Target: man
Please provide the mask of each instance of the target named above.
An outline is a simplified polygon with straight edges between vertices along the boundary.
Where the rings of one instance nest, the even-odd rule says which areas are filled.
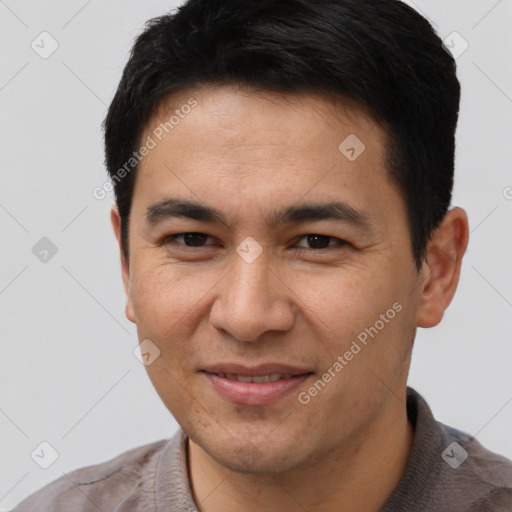
[[[136,42],[105,121],[106,162],[117,196],[111,219],[120,249],[127,317],[136,324],[149,375],[159,395],[182,428],[173,438],[130,450],[107,462],[78,470],[40,490],[19,505],[16,511],[269,511],[512,511],[512,462],[489,451],[465,433],[436,422],[423,398],[406,384],[416,329],[437,326],[455,293],[469,233],[466,213],[460,208],[449,209],[453,182],[454,140],[460,93],[454,62],[427,21],[397,0],[190,0],[174,14],[152,20]]]

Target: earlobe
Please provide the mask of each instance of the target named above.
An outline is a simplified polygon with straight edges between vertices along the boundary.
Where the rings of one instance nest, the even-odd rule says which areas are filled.
[[[130,295],[129,297],[128,295],[125,310],[125,314],[128,319],[129,320],[133,323],[137,323],[136,322],[133,305]]]
[[[432,327],[438,324],[442,319],[445,311],[453,299],[459,280],[462,260],[468,244],[469,236],[469,229],[466,211],[460,208],[455,208],[447,212],[442,222],[434,232],[428,244],[425,260],[420,277],[420,286],[421,294],[416,323],[418,327]]]

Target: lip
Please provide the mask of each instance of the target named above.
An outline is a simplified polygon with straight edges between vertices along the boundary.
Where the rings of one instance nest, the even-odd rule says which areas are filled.
[[[210,373],[227,373],[254,377],[254,376],[274,374],[283,374],[302,375],[308,373],[312,373],[312,371],[308,369],[279,363],[269,363],[257,365],[258,366],[249,367],[234,363],[222,363],[203,368],[203,371]]]
[[[222,364],[209,367],[201,372],[209,381],[215,391],[225,400],[238,405],[259,406],[274,403],[293,392],[300,384],[314,374],[309,370],[276,363],[271,363],[252,367],[247,367],[235,364]],[[274,374],[292,374],[292,378],[282,379],[272,382],[259,383],[235,381],[215,374],[227,374],[227,373],[254,377],[254,376]]]

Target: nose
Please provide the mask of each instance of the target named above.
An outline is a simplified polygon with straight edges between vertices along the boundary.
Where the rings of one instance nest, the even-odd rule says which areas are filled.
[[[210,312],[210,322],[216,329],[227,332],[236,339],[247,342],[256,341],[267,331],[288,331],[294,324],[295,310],[291,298],[293,294],[277,273],[270,267],[267,259],[261,256],[250,264],[236,255],[233,267],[219,284],[218,294]]]

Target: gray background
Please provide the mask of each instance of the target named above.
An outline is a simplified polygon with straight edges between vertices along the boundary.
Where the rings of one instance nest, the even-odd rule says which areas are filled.
[[[0,0],[0,136],[1,146],[0,201],[0,336],[2,353],[0,365],[0,510],[8,510],[42,485],[78,467],[101,462],[135,446],[172,436],[177,426],[152,387],[142,364],[132,355],[137,342],[135,327],[124,316],[124,302],[117,248],[108,217],[112,199],[96,200],[91,191],[105,182],[101,124],[116,87],[134,37],[142,30],[145,20],[170,10],[176,3],[159,0],[71,0],[65,1]],[[428,399],[438,419],[475,435],[485,446],[512,458],[512,345],[510,341],[512,310],[512,172],[512,70],[512,0],[417,0],[408,2],[431,19],[439,34],[458,52],[465,48],[456,31],[470,46],[457,58],[463,91],[458,137],[456,183],[453,204],[467,209],[472,233],[457,294],[441,325],[418,333],[409,383]],[[45,236],[58,248],[44,263],[31,250]],[[45,440],[58,451],[58,459],[44,470],[30,457],[35,448],[43,464],[52,453],[39,444]],[[59,46],[49,58],[43,58],[30,46],[33,40],[39,52],[51,50],[51,40],[41,32],[47,31]]]

